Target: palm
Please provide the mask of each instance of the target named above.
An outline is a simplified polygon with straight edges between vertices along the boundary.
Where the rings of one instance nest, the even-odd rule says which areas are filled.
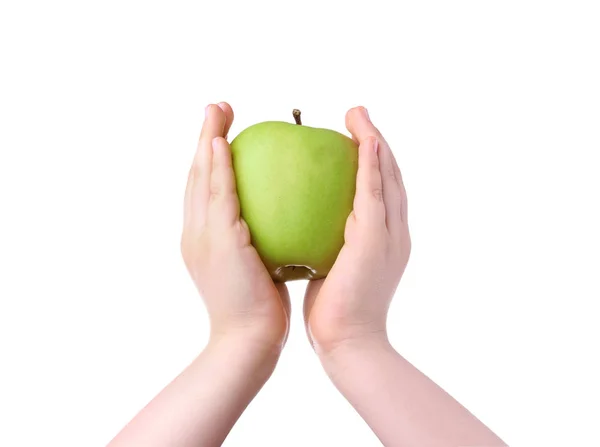
[[[266,323],[276,327],[283,324],[289,329],[291,308],[289,292],[285,283],[274,283],[256,250],[252,245],[249,244],[241,250],[241,261],[246,267],[246,278],[249,282],[249,286],[252,287],[253,295],[258,302],[256,303],[258,308],[262,308],[266,319]]]
[[[381,270],[383,260],[382,250],[371,250],[366,260],[364,247],[352,243],[355,238],[351,238],[343,247],[329,275],[324,279],[310,282],[307,288],[305,296],[305,318],[313,338],[318,340],[322,344],[335,344],[344,339],[349,335],[345,329],[351,327],[353,331],[359,328],[369,330],[372,323],[379,323],[384,320],[391,296],[374,296],[374,282],[377,282],[377,272]],[[360,298],[368,295],[371,301],[387,301],[386,305],[372,306]]]

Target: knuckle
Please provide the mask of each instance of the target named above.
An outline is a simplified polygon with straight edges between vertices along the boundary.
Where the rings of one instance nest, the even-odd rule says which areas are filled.
[[[209,188],[209,192],[210,200],[211,202],[218,199],[222,194],[222,189],[221,185],[217,182],[212,181]]]
[[[213,171],[214,176],[211,182],[210,181],[209,191],[211,199],[216,199],[219,197],[228,195],[232,194],[236,194],[236,189],[235,182],[226,177],[219,176]]]
[[[245,220],[244,219],[240,219],[236,221],[236,230],[240,233],[242,234],[247,233],[249,234],[249,227]]]
[[[242,218],[236,222],[234,227],[235,231],[236,239],[238,245],[242,246],[246,246],[251,244],[251,238],[249,228],[246,222]]]
[[[387,170],[387,174],[389,178],[390,178],[395,182],[397,183],[397,176],[394,168],[393,167],[389,167]]]
[[[373,189],[372,189],[371,193],[373,198],[378,202],[382,202],[383,200],[383,192],[382,188],[377,187]]]
[[[395,162],[393,165],[394,175],[398,182],[400,183],[402,179],[401,173],[399,168],[397,164]]]

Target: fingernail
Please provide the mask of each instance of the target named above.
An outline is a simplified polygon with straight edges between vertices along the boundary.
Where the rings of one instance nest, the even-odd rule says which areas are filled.
[[[378,151],[378,140],[376,139],[374,139],[373,148],[374,151],[377,155]]]
[[[370,118],[369,113],[367,109],[368,108],[363,107],[364,112],[366,119],[370,121]]]
[[[205,119],[208,115],[208,113],[210,108],[210,104],[206,106],[205,109]]]

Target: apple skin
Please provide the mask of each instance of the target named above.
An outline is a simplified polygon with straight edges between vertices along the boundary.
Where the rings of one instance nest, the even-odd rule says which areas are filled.
[[[276,121],[269,121],[256,124],[245,129],[231,142],[232,156],[241,213],[250,230],[252,242],[274,281],[279,282],[303,279],[317,279],[326,277],[343,245],[345,224],[353,208],[358,162],[358,146],[352,139],[336,131]]]

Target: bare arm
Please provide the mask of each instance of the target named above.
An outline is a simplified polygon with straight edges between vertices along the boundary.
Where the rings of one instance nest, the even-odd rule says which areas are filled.
[[[261,349],[235,337],[211,341],[206,348],[192,363],[139,413],[110,443],[108,447],[130,447],[134,446],[155,447],[179,447],[220,446],[239,417],[272,373],[278,357],[278,352]]]
[[[385,446],[503,446],[507,445],[465,408],[400,355],[393,348],[384,337],[375,337],[340,345],[330,352],[321,354],[320,358],[326,371],[337,388],[370,426]]]

